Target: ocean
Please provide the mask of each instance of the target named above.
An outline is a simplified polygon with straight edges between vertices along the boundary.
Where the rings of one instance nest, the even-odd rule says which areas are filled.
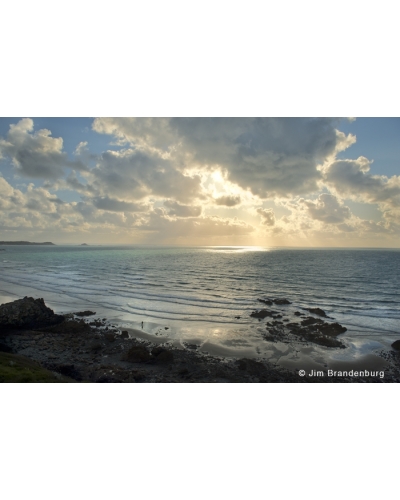
[[[152,338],[178,346],[195,348],[201,352],[222,356],[264,358],[291,368],[307,361],[309,366],[326,365],[326,360],[351,361],[376,354],[400,337],[400,250],[364,249],[301,249],[246,247],[197,247],[191,248],[124,246],[4,246],[0,254],[0,303],[7,302],[24,296],[43,297],[46,303],[56,311],[64,313],[89,309],[123,327],[140,331],[147,340]],[[289,315],[307,308],[321,307],[331,319],[346,327],[348,331],[339,337],[347,345],[345,349],[265,341],[266,320],[261,321],[250,316],[251,312],[263,308],[258,299],[287,298],[292,304],[278,307],[279,311]]]

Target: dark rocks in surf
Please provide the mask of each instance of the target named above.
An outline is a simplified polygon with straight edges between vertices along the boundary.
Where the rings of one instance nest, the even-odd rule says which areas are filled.
[[[273,299],[274,304],[279,305],[287,305],[292,303],[287,299],[285,298],[280,298],[282,299]]]
[[[335,337],[347,331],[347,329],[338,323],[327,323],[318,318],[308,317],[301,321],[301,323],[289,323],[287,326],[292,334],[310,342],[327,347],[336,348],[334,347],[345,348],[345,345],[337,339]]]
[[[391,347],[396,350],[399,351],[400,351],[400,340],[397,340],[391,344]]]
[[[44,302],[43,298],[35,299],[31,297],[24,297],[23,299],[19,299],[12,302],[0,305],[0,327],[11,329],[34,328],[46,327],[44,326],[55,325],[64,321],[64,317],[59,315],[55,314],[53,310],[47,307]]]
[[[316,307],[318,308],[306,308],[306,310],[314,314],[318,315],[322,317],[327,317],[326,313],[320,308]]]
[[[89,310],[85,310],[87,311],[83,311],[74,313],[76,315],[74,316],[82,317],[94,315],[97,313]]]
[[[254,311],[249,315],[252,317],[259,319],[263,319],[267,317],[274,317],[275,313],[276,314],[278,313],[276,311],[272,311],[265,309],[263,309],[258,311]]]
[[[265,304],[270,306],[274,304],[273,303],[271,300],[267,299],[258,299],[258,301]]]

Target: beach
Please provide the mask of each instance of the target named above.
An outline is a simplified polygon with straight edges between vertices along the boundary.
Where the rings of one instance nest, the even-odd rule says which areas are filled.
[[[40,311],[32,313],[32,327],[1,326],[0,343],[0,354],[7,353],[2,362],[15,364],[22,355],[52,373],[58,381],[125,383],[139,382],[144,383],[302,383],[400,382],[400,354],[394,350],[383,352],[378,356],[367,356],[357,362],[338,364],[318,370],[303,362],[304,369],[289,369],[267,360],[237,357],[217,356],[199,350],[200,345],[185,343],[175,344],[162,337],[153,336],[142,330],[130,328],[126,330],[89,310],[57,315],[45,305],[42,299],[27,298],[9,303],[1,309],[16,303],[19,318],[25,315],[24,308],[38,305],[50,315],[40,322]],[[13,362],[12,355],[18,356]]]

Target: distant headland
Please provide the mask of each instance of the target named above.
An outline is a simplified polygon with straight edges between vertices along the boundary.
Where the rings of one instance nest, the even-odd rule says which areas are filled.
[[[40,243],[24,241],[0,241],[0,245],[55,245],[54,243],[50,242],[44,242]]]

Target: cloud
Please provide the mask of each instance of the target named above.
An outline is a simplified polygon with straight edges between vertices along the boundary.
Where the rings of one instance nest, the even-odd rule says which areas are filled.
[[[230,207],[239,205],[241,203],[241,199],[240,195],[224,195],[217,197],[214,201],[216,205],[220,205]]]
[[[179,171],[195,168],[203,172],[221,167],[226,173],[228,180],[262,198],[267,198],[308,193],[318,190],[318,181],[322,178],[321,173],[317,166],[338,151],[344,149],[354,142],[354,136],[344,134],[336,130],[337,119],[289,118],[176,118],[124,119],[99,118],[94,121],[93,129],[100,133],[110,134],[123,143],[128,144],[143,152],[149,152],[162,158],[168,158]]]
[[[122,201],[108,197],[107,195],[103,197],[95,197],[90,200],[96,208],[103,210],[114,212],[136,212],[145,210],[145,207],[141,204],[130,202]]]
[[[247,236],[254,232],[255,228],[249,224],[236,218],[231,219],[214,216],[206,216],[194,218],[172,218],[166,213],[164,209],[160,208],[151,212],[143,227],[147,231],[155,232],[155,236],[156,240],[167,241],[174,241],[174,239],[185,241],[202,241],[202,244],[209,244],[207,240],[220,240],[229,237],[234,237]]]
[[[183,202],[187,202],[199,197],[203,197],[201,186],[201,179],[199,175],[187,175],[176,168],[172,162],[152,153],[131,149],[127,149],[119,151],[108,151],[102,154],[95,168],[94,167],[86,178],[99,193],[113,195],[119,197],[126,197],[138,199],[153,195],[162,198],[173,198]]]
[[[261,224],[263,225],[270,226],[274,226],[275,224],[275,214],[273,210],[271,209],[266,209],[258,208],[257,211],[258,214],[261,215]]]
[[[324,193],[319,196],[316,201],[300,199],[299,202],[303,204],[307,209],[307,213],[312,219],[321,221],[330,224],[338,224],[343,222],[351,217],[351,212],[349,208],[342,203],[333,195]]]
[[[355,160],[336,160],[329,164],[325,169],[325,177],[324,181],[328,187],[341,197],[358,201],[377,204],[379,208],[383,213],[384,221],[387,227],[400,225],[400,176],[393,176],[389,178],[382,175],[370,175],[370,169],[371,161],[362,156]]]
[[[164,205],[168,210],[167,214],[171,216],[182,217],[199,217],[202,211],[201,206],[182,205],[175,201],[169,200],[164,201]]]
[[[370,175],[371,161],[364,157],[353,160],[338,160],[335,155],[354,143],[356,137],[339,132],[337,119],[285,118],[100,118],[93,121],[93,131],[110,136],[101,154],[91,154],[89,142],[81,141],[74,150],[75,161],[70,161],[63,147],[63,138],[53,138],[48,129],[35,131],[32,119],[24,119],[11,126],[6,137],[0,139],[0,154],[10,159],[18,175],[45,180],[40,188],[32,184],[14,187],[4,178],[0,177],[0,227],[5,228],[29,228],[33,231],[52,231],[56,235],[66,232],[86,232],[106,238],[120,234],[120,242],[139,241],[191,244],[241,244],[245,241],[261,243],[265,240],[296,244],[297,240],[317,243],[331,238],[396,236],[400,226],[400,176]],[[367,221],[353,215],[344,200],[352,200],[376,204],[382,213],[382,220]],[[274,209],[259,208],[265,199],[274,199]],[[241,212],[244,220],[215,215]],[[71,190],[75,195],[64,196],[63,190]],[[60,198],[78,201],[63,202],[57,195],[58,190]],[[373,213],[370,217],[376,218],[376,207]]]
[[[329,165],[325,172],[325,182],[332,187],[343,196],[353,199],[376,203],[385,203],[394,207],[400,207],[400,176],[392,176],[391,178],[381,175],[373,175],[369,174],[371,162],[366,158],[362,156],[355,160],[336,160]]]
[[[73,162],[69,161],[67,155],[63,150],[63,138],[51,138],[51,130],[43,129],[33,133],[34,123],[32,119],[26,118],[21,120],[16,124],[11,124],[6,139],[0,139],[0,153],[1,155],[10,157],[16,170],[20,175],[32,178],[56,179],[63,176],[65,167],[71,167],[80,170],[86,170],[86,166],[82,162],[78,161]]]

